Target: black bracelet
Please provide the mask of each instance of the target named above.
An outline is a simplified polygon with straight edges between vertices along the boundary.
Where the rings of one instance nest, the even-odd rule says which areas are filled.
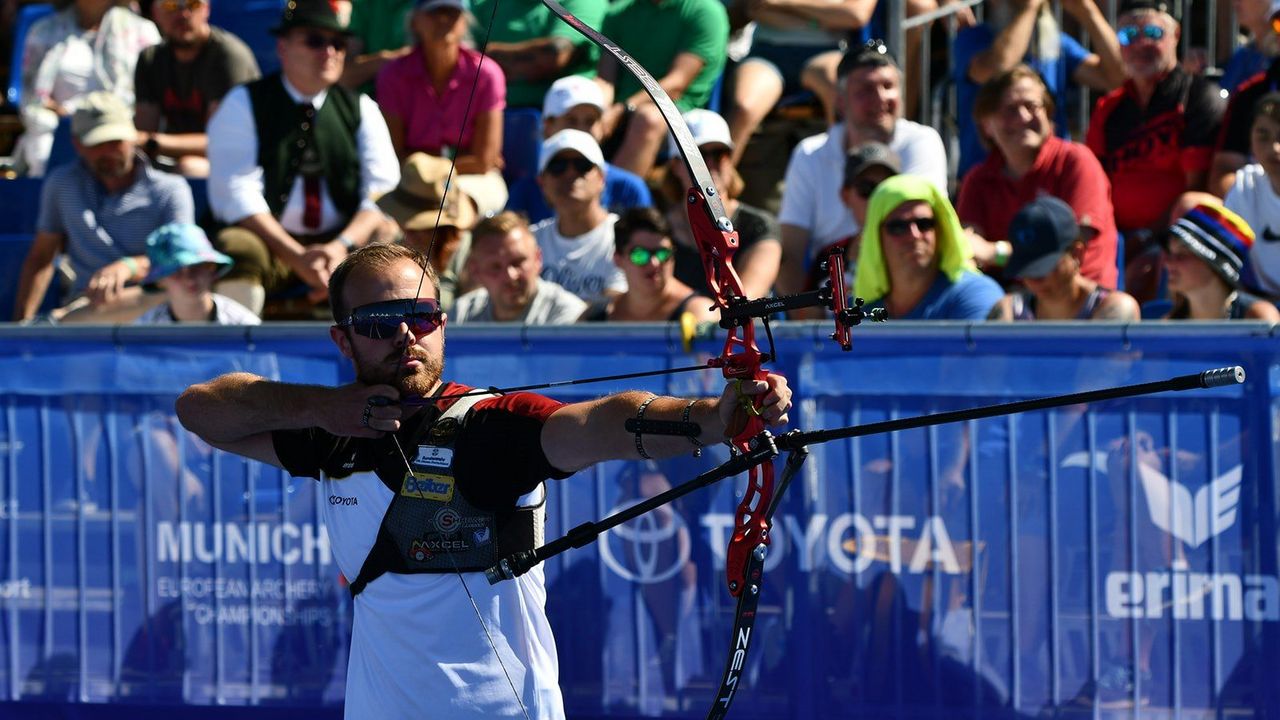
[[[694,457],[700,457],[702,453],[702,448],[706,446],[695,436],[689,436],[691,443],[695,446]],[[683,410],[682,422],[689,423],[690,413],[692,408],[697,400],[690,400]]]
[[[635,432],[635,444],[637,452],[642,459],[652,459],[643,446],[642,435],[640,432]],[[639,422],[643,422],[644,416],[648,406],[659,396],[653,394],[638,407],[636,419]]]

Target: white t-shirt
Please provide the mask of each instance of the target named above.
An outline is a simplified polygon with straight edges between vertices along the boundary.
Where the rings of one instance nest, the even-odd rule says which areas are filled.
[[[587,303],[552,281],[539,279],[535,292],[519,322],[528,325],[553,325],[575,323],[587,307]],[[487,289],[482,287],[469,292],[457,299],[451,318],[457,322],[495,322]]]
[[[564,720],[562,696],[558,684],[558,660],[553,635],[545,614],[546,587],[541,565],[518,578],[490,585],[482,572],[463,573],[466,588],[457,574],[384,574],[369,583],[355,599],[353,629],[347,675],[345,716],[348,720],[442,718],[453,720],[489,720],[493,718],[524,718],[511,686],[518,688],[530,718],[537,720]],[[322,512],[335,561],[346,578],[357,578],[394,494],[374,473],[359,473],[337,480],[325,476],[321,482]],[[536,504],[541,487],[519,501],[521,505]],[[501,665],[495,660],[485,628],[501,656]],[[476,607],[485,622],[482,630]]]
[[[846,159],[845,130],[842,123],[837,123],[825,133],[806,138],[793,150],[785,175],[785,185],[779,217],[780,224],[805,228],[809,233],[808,254],[810,258],[820,249],[854,234],[861,228],[841,200],[840,193]],[[901,159],[903,173],[927,178],[945,192],[947,188],[947,166],[944,145],[935,129],[905,119],[898,119],[889,146]]]
[[[1248,261],[1262,289],[1274,294],[1280,294],[1280,200],[1271,185],[1265,172],[1259,164],[1250,164],[1237,171],[1235,182],[1224,201],[1225,206],[1242,217],[1254,231],[1256,238],[1249,256]]]
[[[213,297],[214,309],[214,317],[210,322],[222,325],[257,325],[262,324],[260,318],[250,310],[233,299],[214,293]],[[172,324],[176,323],[170,312],[169,303],[164,302],[148,311],[135,320],[135,324],[142,325],[151,325]]]
[[[605,221],[588,232],[576,237],[565,237],[559,233],[554,216],[535,224],[531,230],[541,249],[543,260],[542,278],[556,283],[589,304],[606,299],[605,291],[610,290],[620,293],[627,291],[626,279],[621,270],[614,263],[614,225],[619,216],[610,213]]]

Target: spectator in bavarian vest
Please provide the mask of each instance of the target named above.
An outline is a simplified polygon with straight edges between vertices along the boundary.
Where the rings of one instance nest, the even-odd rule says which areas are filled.
[[[373,199],[397,186],[400,168],[382,115],[373,101],[335,85],[343,69],[347,34],[327,0],[295,0],[286,6],[280,23],[271,31],[276,37],[281,71],[233,90],[223,99],[208,126],[210,163],[209,202],[216,219],[228,225],[217,236],[215,245],[235,260],[235,267],[219,285],[219,291],[260,313],[266,295],[306,286],[311,302],[324,299],[329,275],[349,252],[368,243],[384,217]]]
[[[1239,215],[1256,234],[1257,241],[1252,246],[1246,264],[1245,283],[1273,297],[1280,297],[1280,93],[1271,93],[1261,99],[1256,105],[1250,140],[1251,151],[1255,162],[1236,172],[1236,180],[1224,201],[1226,207]]]
[[[498,211],[506,204],[508,193],[501,171],[506,82],[500,67],[494,62],[484,63],[481,53],[464,45],[472,19],[468,0],[419,0],[410,16],[410,27],[415,43],[413,51],[386,64],[378,74],[376,94],[398,156],[402,159],[417,151],[450,159],[455,163],[456,181],[477,204],[482,217]]]
[[[1123,292],[1104,287],[1080,274],[1080,258],[1092,229],[1078,224],[1070,207],[1057,198],[1045,194],[1022,208],[1011,222],[1010,235],[1013,251],[1004,275],[1023,284],[1024,288],[1011,292],[993,307],[989,319],[1011,321],[1052,320],[1101,320],[1133,322],[1140,320],[1140,307],[1134,298]]]
[[[237,36],[209,24],[210,0],[160,0],[152,4],[152,15],[163,39],[162,43],[145,49],[138,58],[135,74],[135,122],[139,131],[138,146],[153,159],[176,164],[177,171],[187,177],[207,177],[208,171],[206,125],[222,97],[234,87],[261,77],[258,65],[250,49]]]
[[[582,76],[570,75],[554,81],[544,97],[542,113],[542,135],[543,141],[564,129],[574,129],[589,133],[598,143],[603,141],[603,114],[605,107],[604,93],[599,84]],[[642,178],[620,167],[605,162],[605,185],[602,204],[612,212],[619,212],[632,207],[647,207],[653,203],[650,191]],[[530,223],[537,223],[551,216],[552,212],[534,175],[525,175],[511,186],[506,208],[526,215]]]
[[[956,210],[966,226],[977,264],[995,273],[1007,262],[1011,253],[1008,236],[1010,222],[1018,210],[1039,195],[1049,194],[1070,204],[1080,223],[1096,228],[1099,233],[1087,243],[1082,259],[1082,274],[1108,288],[1117,286],[1116,248],[1117,241],[1109,180],[1095,155],[1085,146],[1055,137],[1053,119],[1055,100],[1039,75],[1027,65],[1019,65],[985,84],[975,100],[974,114],[992,153],[965,177],[960,189]]]
[[[1274,323],[1280,321],[1280,311],[1273,304],[1246,291],[1241,282],[1242,271],[1254,239],[1253,231],[1239,216],[1217,203],[1208,202],[1197,205],[1173,223],[1165,237],[1165,248],[1169,290],[1173,298],[1173,307],[1164,319],[1181,320],[1255,319]]]
[[[1180,27],[1164,0],[1129,0],[1121,9],[1117,30],[1128,79],[1124,85],[1099,100],[1089,126],[1086,143],[1100,160],[1111,181],[1117,230],[1125,235],[1126,288],[1142,301],[1154,299],[1159,278],[1157,237],[1167,225],[1173,204],[1184,191],[1205,191],[1212,153],[1225,104],[1213,82],[1200,75],[1191,75],[1178,65],[1177,54]]]
[[[43,181],[36,236],[21,270],[13,318],[19,321],[33,319],[55,275],[55,258],[61,253],[72,276],[69,292],[57,298],[62,307],[52,313],[53,320],[97,322],[129,322],[159,298],[144,298],[140,284],[151,268],[144,240],[154,229],[171,222],[192,223],[194,208],[190,187],[182,178],[153,169],[136,150],[132,110],[115,94],[100,90],[82,98],[70,124],[78,159],[53,169]]]
[[[984,320],[1002,295],[998,283],[977,271],[972,261],[972,252],[953,208],[941,190],[931,182],[919,177],[905,174],[891,177],[880,183],[870,198],[855,276],[854,295],[865,299],[869,308],[884,307],[889,319],[948,320]]]

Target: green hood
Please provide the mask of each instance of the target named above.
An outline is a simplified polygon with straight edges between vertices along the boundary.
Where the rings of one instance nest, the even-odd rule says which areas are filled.
[[[967,241],[955,210],[945,195],[931,182],[921,177],[909,175],[896,175],[880,183],[869,200],[866,222],[863,229],[855,279],[854,294],[870,303],[878,301],[889,292],[890,282],[879,237],[881,223],[894,210],[907,201],[925,201],[932,207],[937,223],[936,232],[940,271],[955,283],[965,271],[977,271],[972,259],[972,249]]]

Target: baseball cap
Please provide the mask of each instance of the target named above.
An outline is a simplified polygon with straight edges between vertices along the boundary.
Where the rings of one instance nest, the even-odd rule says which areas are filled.
[[[843,186],[848,188],[865,171],[873,167],[883,167],[889,170],[893,175],[901,174],[901,165],[899,155],[885,144],[877,142],[868,142],[857,146],[850,150],[846,157]]]
[[[700,147],[707,145],[719,145],[732,150],[734,146],[727,123],[722,116],[713,111],[704,109],[693,109],[682,115],[696,145]],[[679,157],[680,149],[674,137],[668,133],[668,151],[670,156]]]
[[[1255,239],[1252,229],[1239,215],[1221,205],[1202,203],[1194,207],[1174,223],[1165,237],[1166,244],[1170,236],[1179,238],[1190,251],[1202,259],[1209,267],[1232,287],[1239,287],[1242,268]]]
[[[1023,206],[1012,219],[1009,228],[1009,238],[1013,251],[1003,275],[1008,278],[1042,278],[1050,273],[1063,255],[1080,237],[1080,230],[1073,209],[1063,201],[1055,197],[1044,195]]]
[[[889,66],[898,67],[896,60],[890,52],[888,47],[884,41],[879,39],[872,39],[861,45],[849,48],[842,57],[837,67],[836,78],[842,78],[854,70],[860,68]]]
[[[544,98],[542,113],[544,117],[557,117],[563,115],[577,105],[586,104],[594,106],[603,112],[605,108],[603,91],[595,81],[578,75],[570,75],[558,79],[550,86]]]
[[[1117,17],[1121,17],[1129,13],[1144,11],[1160,12],[1168,15],[1177,20],[1178,16],[1177,7],[1175,3],[1164,0],[1126,0],[1120,4]]]
[[[605,168],[605,161],[599,145],[590,134],[576,129],[565,129],[553,135],[542,143],[538,164],[538,173],[542,173],[551,159],[561,152],[568,150],[576,151],[602,170]]]
[[[153,283],[186,267],[206,263],[212,263],[218,266],[218,276],[225,275],[233,266],[232,258],[214,249],[203,229],[197,225],[186,223],[168,223],[151,232],[146,239],[146,253],[152,267],[143,282]]]
[[[446,192],[445,185],[450,173],[452,163],[447,159],[420,152],[409,155],[403,163],[400,182],[395,189],[378,199],[377,205],[404,230],[430,230],[437,226],[449,226],[469,230],[476,221],[476,213],[471,200],[462,192],[456,176]]]
[[[108,91],[96,91],[86,95],[72,116],[71,127],[73,136],[84,146],[94,146],[107,142],[125,140],[136,140],[137,131],[133,121],[133,114],[124,102],[119,97]]]

